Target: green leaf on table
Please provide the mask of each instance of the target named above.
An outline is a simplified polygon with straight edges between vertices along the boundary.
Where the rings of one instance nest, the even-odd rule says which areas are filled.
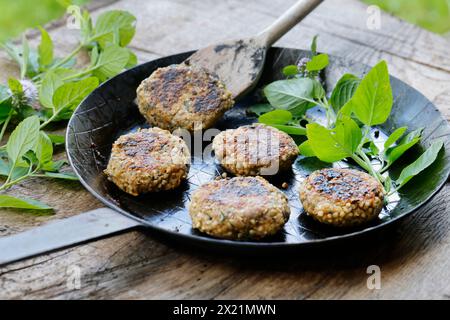
[[[294,76],[298,74],[298,69],[297,65],[287,65],[289,66],[285,66],[282,70],[282,72],[286,77],[293,76]]]
[[[319,71],[325,68],[329,63],[329,59],[327,54],[320,54],[312,57],[310,61],[307,62],[306,66],[306,70],[311,72],[312,71]]]
[[[54,145],[61,145],[65,143],[65,137],[64,135],[52,134],[47,134],[51,141]]]
[[[61,169],[63,165],[67,163],[65,160],[58,160],[56,161],[50,161],[42,165],[42,170],[47,171],[53,172],[57,172]]]
[[[274,110],[263,114],[259,116],[258,120],[260,123],[269,124],[285,124],[289,122],[293,119],[292,113],[286,110],[278,109],[279,110]]]
[[[119,41],[118,44],[122,47],[126,46],[130,42],[133,37],[135,33],[135,27],[136,19],[133,15],[128,12],[119,10],[114,10],[105,12],[98,17],[95,24],[94,33],[93,39],[98,42],[103,49],[109,44],[113,42],[114,38],[114,33],[118,33],[119,37]]]
[[[129,50],[125,48],[120,47],[116,45],[110,45],[103,51],[99,54],[98,60],[95,67],[94,74],[97,77],[102,81],[103,81],[116,75],[122,71],[128,63],[129,59]]]
[[[290,135],[306,135],[306,128],[303,127],[299,125],[293,125],[275,124],[271,124],[269,125]]]
[[[330,102],[335,112],[338,112],[352,97],[361,80],[354,75],[350,74],[344,74],[338,81],[332,92],[330,99]],[[345,115],[345,110],[344,113]]]
[[[309,140],[307,140],[305,141],[299,145],[299,150],[300,154],[306,157],[312,157],[316,156],[312,148]]]
[[[306,135],[306,129],[298,125],[290,124],[293,119],[292,113],[286,110],[278,109],[263,114],[259,116],[258,121],[265,124],[269,125],[288,134],[293,135]]]
[[[310,48],[311,51],[313,56],[315,56],[317,53],[317,41],[318,35],[315,35],[312,40]]]
[[[127,64],[126,63],[125,68],[130,68],[136,66],[138,62],[138,59],[135,53],[129,49],[127,49],[129,54],[129,58]]]
[[[8,162],[0,158],[0,176],[8,177],[10,173],[11,172],[11,180],[14,180],[23,176],[27,174],[29,170],[29,165],[23,166],[17,166],[11,171],[11,168]]]
[[[6,147],[7,153],[9,157],[11,166],[15,167],[19,160],[30,150],[34,147],[39,136],[39,128],[40,124],[38,116],[33,116],[27,118],[18,124],[12,133],[8,140]]]
[[[53,43],[47,31],[41,27],[39,27],[39,28],[41,32],[41,41],[38,47],[38,63],[39,61],[40,70],[45,70],[45,67],[49,65],[53,62]]]
[[[49,109],[54,109],[53,100],[53,96],[55,92],[59,87],[63,85],[62,79],[53,71],[48,71],[45,75],[42,81],[42,83],[39,89],[39,98],[42,106]]]
[[[50,161],[52,161],[53,151],[53,145],[50,139],[45,133],[41,131],[34,147],[33,150],[39,163],[40,164],[44,164]]]
[[[68,180],[74,181],[78,181],[79,180],[77,176],[72,173],[61,173],[49,172],[45,172],[45,176],[52,178]]]
[[[98,46],[94,46],[92,50],[90,52],[90,65],[91,67],[95,66],[98,60],[99,55],[99,51]]]
[[[271,105],[276,108],[289,110],[297,116],[304,114],[308,108],[312,107],[317,104],[313,99],[320,99],[326,94],[319,81],[308,78],[297,78],[295,79],[280,80],[271,83],[264,88],[264,93]]]
[[[73,111],[84,98],[93,90],[98,86],[98,79],[94,77],[90,77],[85,79],[74,82],[66,83],[56,89],[52,100],[54,107],[54,112],[57,116],[54,117],[54,120],[69,119]]]
[[[405,127],[401,127],[396,129],[388,138],[385,142],[384,144],[384,148],[386,149],[393,145],[405,132],[407,129],[406,125]]]
[[[400,175],[396,181],[398,188],[400,188],[405,185],[408,181],[431,165],[436,159],[438,155],[439,151],[440,151],[444,144],[442,140],[436,141],[417,159],[412,163],[403,169]]]
[[[52,210],[52,208],[46,204],[43,203],[36,200],[24,198],[17,198],[12,196],[6,195],[0,195],[0,207],[25,209],[44,210]]]
[[[342,107],[354,113],[361,122],[368,126],[370,126],[384,123],[390,114],[393,102],[393,97],[389,77],[387,65],[385,61],[381,61],[368,72],[356,89],[351,99]]]
[[[12,102],[11,95],[7,87],[2,85],[0,85],[0,124],[4,122],[8,117],[12,108]]]
[[[259,116],[267,112],[274,110],[274,109],[270,104],[266,103],[259,103],[261,104],[256,104],[251,106],[249,109],[249,111]]]
[[[386,149],[385,148],[384,156],[389,166],[393,163],[399,158],[408,150],[420,141],[423,130],[423,128],[421,128],[411,132],[401,139],[397,145]]]
[[[8,81],[8,86],[12,93],[16,95],[24,94],[23,93],[23,87],[21,83],[18,79],[13,78],[9,78]]]
[[[315,155],[321,160],[325,162],[335,162],[343,159],[352,156],[361,142],[362,136],[361,130],[355,122],[349,116],[342,116],[337,120],[335,129],[328,129],[316,123],[307,124],[307,135],[310,147]]]

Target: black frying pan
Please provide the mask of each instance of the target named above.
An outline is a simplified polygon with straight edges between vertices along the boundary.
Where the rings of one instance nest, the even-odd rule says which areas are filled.
[[[292,172],[270,179],[279,188],[284,181],[290,185],[286,191],[292,208],[291,217],[281,233],[271,238],[257,242],[243,242],[215,239],[193,230],[187,210],[191,192],[199,186],[221,174],[222,170],[212,156],[202,160],[194,157],[187,181],[176,190],[133,197],[123,192],[105,178],[103,172],[108,160],[112,144],[120,135],[146,125],[135,104],[136,90],[141,81],[150,75],[156,68],[182,62],[193,52],[187,52],[159,59],[140,65],[117,76],[103,84],[89,95],[76,110],[69,123],[67,133],[67,152],[71,165],[85,187],[104,204],[122,214],[168,237],[203,246],[252,252],[259,251],[265,252],[310,246],[357,237],[382,228],[405,217],[430,200],[446,182],[450,171],[449,154],[449,125],[433,104],[417,91],[398,79],[390,77],[395,100],[390,119],[380,128],[382,133],[389,134],[393,128],[408,126],[408,130],[425,127],[422,142],[408,153],[416,158],[435,138],[446,138],[445,149],[441,151],[436,162],[401,190],[400,199],[389,204],[375,221],[370,224],[354,229],[338,229],[321,225],[310,218],[303,212],[297,191],[299,181],[309,172],[329,165],[315,159],[299,157],[293,166]],[[257,120],[246,111],[248,106],[261,100],[261,88],[266,84],[282,77],[280,70],[284,66],[295,63],[300,57],[309,55],[307,51],[272,47],[268,52],[262,77],[256,88],[236,104],[217,125],[218,129],[234,128]],[[342,74],[349,72],[358,75],[364,74],[369,68],[361,64],[331,56],[330,63],[322,75],[327,87],[331,88]],[[411,162],[411,157],[407,155],[389,173],[394,176],[398,174],[398,169]]]

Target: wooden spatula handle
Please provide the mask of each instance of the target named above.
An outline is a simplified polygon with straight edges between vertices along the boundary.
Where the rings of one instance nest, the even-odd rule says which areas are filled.
[[[269,47],[299,22],[324,0],[300,0],[290,8],[271,25],[260,33],[258,36]]]

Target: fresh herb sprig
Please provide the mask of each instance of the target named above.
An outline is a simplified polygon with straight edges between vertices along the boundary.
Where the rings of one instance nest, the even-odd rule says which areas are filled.
[[[443,141],[437,140],[417,159],[402,170],[398,178],[393,181],[386,172],[403,154],[420,141],[422,134],[422,127],[406,134],[408,127],[396,128],[381,147],[377,145],[373,132],[377,131],[376,126],[384,123],[389,117],[393,103],[393,96],[386,61],[381,61],[361,79],[353,74],[345,74],[339,79],[328,101],[318,77],[319,71],[326,67],[328,59],[316,54],[316,37],[311,47],[312,57],[309,61],[301,60],[300,66],[291,65],[284,68],[283,72],[287,79],[273,82],[265,87],[264,92],[269,104],[262,104],[252,107],[253,112],[258,114],[260,122],[273,126],[292,135],[306,135],[308,139],[299,146],[300,153],[305,157],[314,156],[325,162],[334,162],[351,159],[383,184],[385,190],[388,195],[397,191],[416,175],[423,171],[435,161],[443,145]],[[327,115],[326,126],[315,122],[306,117],[307,110],[316,106],[324,108]],[[298,120],[308,120],[306,127],[300,127]]]
[[[41,40],[36,49],[31,47],[24,35],[19,46],[9,42],[0,45],[18,65],[20,69],[20,79],[10,79],[7,85],[0,85],[0,123],[2,127],[0,131],[0,140],[11,122],[22,120],[29,116],[37,115],[41,122],[42,129],[52,122],[68,119],[76,105],[70,101],[62,99],[69,91],[77,102],[79,97],[83,98],[103,81],[136,64],[137,60],[136,55],[126,47],[134,36],[136,18],[126,11],[114,10],[100,14],[94,26],[87,10],[75,18],[80,22],[80,43],[74,50],[65,57],[59,58],[54,56],[54,47],[52,39],[46,30],[40,27]],[[82,50],[86,51],[90,58],[89,66],[80,68],[76,64],[76,56]]]
[[[30,177],[42,177],[73,180],[77,180],[73,174],[59,172],[65,161],[53,161],[53,144],[63,144],[65,137],[41,131],[51,123],[69,119],[77,105],[102,82],[137,63],[136,55],[127,47],[135,33],[135,17],[126,11],[114,10],[101,14],[94,25],[88,12],[73,12],[80,23],[80,44],[65,57],[55,57],[53,40],[45,29],[40,28],[41,36],[40,44],[33,49],[24,35],[19,46],[9,42],[0,45],[18,65],[20,69],[20,79],[10,78],[6,85],[0,85],[0,142],[8,129],[13,124],[20,122],[12,132],[6,144],[0,147],[0,175],[4,180],[0,187],[1,192]],[[31,199],[22,199],[0,193],[0,207],[47,210],[52,209],[47,205]],[[76,66],[76,57],[82,51],[86,51],[90,58],[90,63],[83,67]]]
[[[0,175],[6,179],[0,186],[0,191],[5,190],[18,183],[30,177],[44,177],[71,180],[77,180],[76,176],[70,173],[59,172],[61,168],[65,163],[65,160],[53,161],[53,144],[50,138],[44,132],[39,129],[40,123],[37,116],[31,116],[22,121],[11,134],[6,146],[6,152],[0,158]],[[27,199],[21,199],[0,193],[0,207],[9,207],[29,209],[49,210],[49,206],[35,200]]]

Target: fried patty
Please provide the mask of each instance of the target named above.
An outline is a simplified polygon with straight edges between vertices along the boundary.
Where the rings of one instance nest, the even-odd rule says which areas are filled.
[[[349,169],[339,169],[329,168],[316,171],[306,178],[300,188],[299,192],[303,207],[307,214],[320,222],[337,226],[356,226],[367,222],[377,217],[382,209],[383,205],[384,194],[382,185],[375,179],[366,173],[357,170]]]
[[[124,135],[118,138],[113,145],[109,162],[105,172],[109,180],[115,183],[119,188],[128,193],[135,196],[143,193],[173,189],[179,186],[182,180],[186,178],[190,162],[190,153],[186,144],[181,138],[171,134],[169,131],[160,129],[155,127]]]
[[[262,124],[252,124],[254,125],[242,126],[236,129],[230,129],[222,132],[215,137],[213,141],[213,147],[216,157],[222,166],[228,171],[238,176],[271,175],[289,169],[296,158],[298,154],[298,148],[294,140],[287,134],[273,127]]]
[[[260,239],[277,233],[289,219],[290,211],[287,198],[282,192],[261,177],[236,177],[229,179],[216,180],[203,185],[193,192],[189,210],[193,223],[193,227],[214,237],[221,238],[242,240],[249,239]]]
[[[151,125],[157,126],[169,130],[174,130],[179,128],[183,128],[191,131],[209,128],[214,125],[217,120],[222,117],[225,111],[231,108],[233,104],[232,95],[225,87],[222,81],[213,76],[203,69],[182,64],[156,69],[151,75],[141,83],[137,90],[137,96],[139,109],[141,113]]]

